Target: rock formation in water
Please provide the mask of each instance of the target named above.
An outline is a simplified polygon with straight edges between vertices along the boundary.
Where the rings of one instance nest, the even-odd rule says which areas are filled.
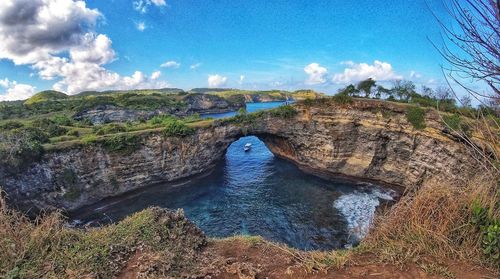
[[[429,183],[458,183],[474,173],[474,162],[462,144],[452,136],[446,133],[437,112],[429,111],[426,116],[426,129],[417,131],[405,118],[406,105],[375,101],[358,100],[348,105],[337,105],[330,103],[307,106],[303,104],[294,105],[298,113],[293,118],[282,118],[268,114],[251,123],[244,124],[227,121],[216,121],[211,126],[197,129],[193,135],[182,137],[166,137],[158,132],[141,133],[141,142],[137,149],[126,154],[108,151],[101,144],[68,146],[48,151],[40,161],[34,163],[21,173],[13,175],[0,168],[0,183],[4,188],[11,203],[22,209],[47,209],[60,208],[72,210],[100,200],[153,184],[177,180],[208,171],[223,157],[228,146],[240,137],[246,135],[257,135],[275,155],[288,159],[303,169],[324,176],[343,175],[408,187],[419,186]]]

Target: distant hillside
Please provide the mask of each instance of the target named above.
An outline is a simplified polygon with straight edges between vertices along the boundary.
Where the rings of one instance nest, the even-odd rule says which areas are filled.
[[[64,99],[68,98],[68,95],[64,94],[64,93],[52,90],[48,90],[46,91],[41,91],[25,101],[24,104],[29,106],[30,105],[41,102]]]
[[[233,91],[237,89],[221,88],[194,88],[188,91],[191,93],[205,93],[203,94],[218,92]]]
[[[166,94],[175,94],[184,93],[184,90],[177,88],[164,88],[160,89],[149,89],[127,90],[119,90],[97,91],[85,91],[72,96],[84,97],[82,96],[93,96],[97,95],[116,94],[134,93],[137,94],[151,94],[155,93]]]

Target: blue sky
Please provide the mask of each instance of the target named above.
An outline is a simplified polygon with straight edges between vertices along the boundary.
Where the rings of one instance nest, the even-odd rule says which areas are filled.
[[[0,47],[0,98],[7,99],[23,98],[37,91],[54,88],[72,94],[85,90],[96,90],[159,87],[179,87],[185,89],[210,86],[250,89],[288,89],[311,88],[331,93],[351,82],[370,77],[389,83],[392,79],[409,78],[420,85],[436,86],[443,80],[440,65],[443,61],[428,39],[438,41],[439,30],[424,0],[408,1],[393,0],[379,1],[368,0],[348,1],[334,0],[326,1],[144,0],[90,0],[82,1],[60,0],[6,0],[0,4],[0,40],[8,43]],[[446,16],[439,1],[427,1],[438,15]]]

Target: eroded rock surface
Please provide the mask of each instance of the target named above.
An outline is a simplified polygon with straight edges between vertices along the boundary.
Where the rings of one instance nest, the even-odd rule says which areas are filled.
[[[292,161],[305,170],[324,176],[342,175],[383,182],[406,187],[420,186],[429,183],[461,183],[474,173],[474,162],[463,145],[451,136],[443,132],[444,128],[436,112],[428,112],[426,118],[427,129],[419,131],[413,128],[405,119],[405,106],[391,103],[359,100],[350,105],[318,104],[313,106],[295,105],[298,114],[290,119],[268,116],[246,125],[216,122],[212,126],[198,129],[194,135],[183,137],[165,137],[159,133],[142,134],[142,144],[130,154],[111,152],[99,145],[65,147],[48,152],[41,161],[33,164],[24,172],[12,175],[0,169],[0,180],[12,203],[23,209],[62,208],[72,210],[107,197],[114,196],[156,183],[172,181],[198,174],[209,170],[223,157],[228,146],[243,135],[257,135],[274,154]]]

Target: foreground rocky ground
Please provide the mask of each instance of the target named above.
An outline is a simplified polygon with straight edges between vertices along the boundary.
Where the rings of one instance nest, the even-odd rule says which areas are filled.
[[[198,264],[195,272],[189,271],[182,276],[200,278],[238,278],[242,279],[253,278],[497,278],[498,274],[484,268],[477,267],[464,263],[447,261],[443,263],[429,258],[428,263],[397,265],[378,262],[375,256],[369,253],[362,253],[339,255],[315,252],[310,253],[293,250],[283,246],[267,242],[259,237],[242,237],[241,236],[218,240],[210,240],[207,245],[198,256]],[[139,252],[128,261],[126,266],[117,278],[143,278],[142,270],[148,269],[147,253]]]

